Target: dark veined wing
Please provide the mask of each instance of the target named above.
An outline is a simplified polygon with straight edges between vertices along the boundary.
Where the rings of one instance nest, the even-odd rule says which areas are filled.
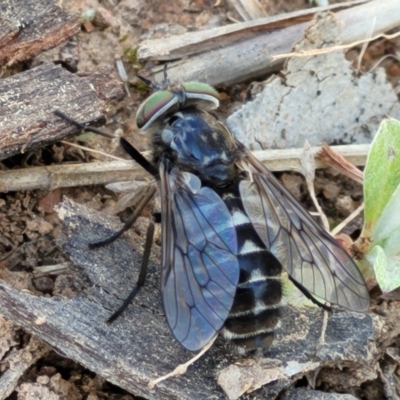
[[[369,304],[369,294],[362,275],[357,266],[351,258],[345,251],[323,228],[319,226],[294,198],[280,183],[269,170],[264,167],[243,144],[237,143],[245,154],[242,158],[245,168],[251,172],[252,179],[240,182],[240,192],[245,209],[255,229],[267,248],[280,262],[293,279],[313,294],[330,302],[341,306],[350,310],[362,312],[368,310]]]
[[[221,198],[210,188],[201,186],[200,180],[194,175],[175,168],[168,172],[165,164],[161,161],[160,168],[162,209],[163,255],[161,277],[163,305],[168,323],[176,339],[188,350],[197,351],[204,347],[222,328],[232,306],[239,277],[239,266],[237,258],[237,244],[236,231],[230,213]]]

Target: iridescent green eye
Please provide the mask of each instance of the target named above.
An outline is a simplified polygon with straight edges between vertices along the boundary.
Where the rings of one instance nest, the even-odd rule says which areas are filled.
[[[139,108],[137,112],[136,118],[136,122],[139,129],[144,130],[148,129],[155,120],[162,115],[175,104],[178,102],[178,98],[172,91],[164,90],[153,93]]]
[[[144,130],[148,129],[156,120],[168,112],[172,112],[185,107],[195,107],[202,110],[210,110],[219,106],[219,93],[212,87],[206,84],[199,82],[188,82],[169,90],[163,90],[153,93],[138,109],[136,117],[136,122],[139,129]]]
[[[193,81],[194,82],[187,82],[182,85],[186,93],[186,97],[189,99],[195,99],[199,100],[203,105],[204,101],[213,103],[206,108],[215,108],[219,106],[219,93],[211,86],[207,84]]]

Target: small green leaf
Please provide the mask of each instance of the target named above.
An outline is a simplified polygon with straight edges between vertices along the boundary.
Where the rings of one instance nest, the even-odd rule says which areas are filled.
[[[127,58],[129,63],[135,63],[137,60],[137,55],[138,49],[136,48],[129,48],[131,47],[124,49],[124,54]]]
[[[395,257],[388,258],[384,250],[381,246],[377,245],[376,244],[366,256],[366,258],[374,267],[375,272],[377,281],[383,293],[387,293],[399,287],[400,285],[400,260],[398,257],[394,258]]]
[[[372,242],[372,248],[365,256],[365,260],[373,266],[376,278],[382,291],[386,293],[400,287],[400,183],[400,120],[388,119],[382,122],[378,132],[373,141],[364,172],[364,189],[365,215],[362,236],[370,238]]]
[[[400,121],[393,119],[386,119],[381,124],[379,130],[372,143],[364,173],[364,200],[365,202],[364,225],[362,236],[371,237],[375,227],[385,208],[389,202],[400,182]]]
[[[381,215],[376,224],[373,228],[371,234],[374,244],[380,244],[385,240],[385,245],[381,245],[385,247],[386,252],[386,247],[389,249],[390,242],[394,241],[395,247],[397,250],[396,255],[400,250],[400,242],[399,238],[400,230],[400,185],[398,185],[381,214]],[[393,250],[389,252],[393,255]],[[400,168],[397,173],[400,174]]]
[[[96,137],[96,134],[92,132],[85,132],[75,138],[79,141],[86,142],[92,140]]]

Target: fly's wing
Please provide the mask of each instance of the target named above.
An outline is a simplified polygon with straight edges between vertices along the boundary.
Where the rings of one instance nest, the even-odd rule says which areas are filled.
[[[188,350],[195,351],[202,349],[222,328],[232,306],[239,275],[239,266],[237,258],[237,241],[235,228],[230,213],[221,198],[210,188],[201,186],[200,180],[194,175],[175,168],[169,172],[162,161],[160,167],[162,211],[163,256],[161,278],[163,304],[168,323],[176,339]]]
[[[245,154],[242,160],[251,173],[252,179],[240,182],[240,192],[245,209],[255,229],[267,248],[280,262],[293,279],[313,294],[330,302],[341,306],[350,310],[362,312],[367,310],[369,306],[369,294],[362,276],[356,264],[340,245],[321,227],[310,216],[295,199],[280,183],[269,170],[262,165],[243,144],[238,144]]]

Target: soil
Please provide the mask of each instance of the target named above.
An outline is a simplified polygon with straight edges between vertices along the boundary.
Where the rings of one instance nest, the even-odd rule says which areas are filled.
[[[122,130],[126,139],[131,139],[140,151],[149,150],[148,138],[136,128],[134,116],[139,105],[148,95],[148,91],[139,89],[136,73],[151,65],[139,63],[135,56],[135,50],[142,39],[159,37],[224,25],[240,19],[239,15],[231,8],[228,1],[200,0],[145,1],[141,0],[62,0],[61,5],[65,11],[80,14],[90,9],[97,10],[98,16],[95,21],[82,23],[82,31],[71,45],[77,57],[77,72],[90,72],[102,65],[114,64],[116,57],[120,57],[123,61],[129,77],[130,96],[117,104],[109,111],[105,128],[110,131]],[[51,191],[38,190],[0,194],[0,273],[3,279],[19,289],[45,296],[60,295],[71,295],[75,290],[70,270],[59,275],[38,276],[37,267],[46,266],[68,265],[69,260],[56,245],[60,235],[60,222],[53,208],[65,196],[94,209],[114,214],[122,194],[97,186],[68,189],[58,189]],[[39,360],[24,374],[17,388],[8,399],[28,399],[34,389],[44,391],[38,398],[53,398],[80,399],[134,399],[134,396],[107,382],[76,363],[51,351]],[[362,203],[362,186],[331,170],[318,170],[315,179],[315,188],[318,199],[333,228]],[[10,158],[0,162],[0,170],[93,160],[94,155],[64,144],[57,144],[36,151]],[[377,65],[383,66],[396,93],[400,95],[400,62],[396,54],[400,54],[400,38],[396,40],[377,40],[369,45],[362,59],[361,71],[369,71]],[[294,173],[286,172],[278,174],[280,180],[307,209],[313,208],[303,177]],[[261,4],[268,16],[311,7],[307,0],[282,0],[276,1],[262,0]],[[115,150],[107,140],[96,136],[81,136],[69,140],[95,149],[125,157],[121,149]],[[238,85],[225,89],[221,110],[229,110],[231,105],[245,98],[248,85]],[[41,54],[29,62],[18,65],[6,71],[4,77],[52,60],[58,51],[57,47]],[[368,383],[358,393],[361,398],[383,398],[382,381],[376,380]],[[133,229],[144,240],[149,211],[145,210]],[[362,225],[362,220],[360,216],[346,227],[344,231],[356,240]],[[347,51],[347,57],[357,65],[360,48]],[[156,261],[160,256],[160,237],[158,233],[152,256]],[[324,386],[323,377],[319,377],[318,389],[330,391],[335,389]],[[132,211],[129,207],[118,214],[124,221]],[[369,397],[365,393],[373,389],[377,392],[375,397]],[[397,380],[394,391],[400,397],[400,387]],[[24,341],[25,332],[19,331],[19,340]],[[97,155],[97,159],[107,159]]]

